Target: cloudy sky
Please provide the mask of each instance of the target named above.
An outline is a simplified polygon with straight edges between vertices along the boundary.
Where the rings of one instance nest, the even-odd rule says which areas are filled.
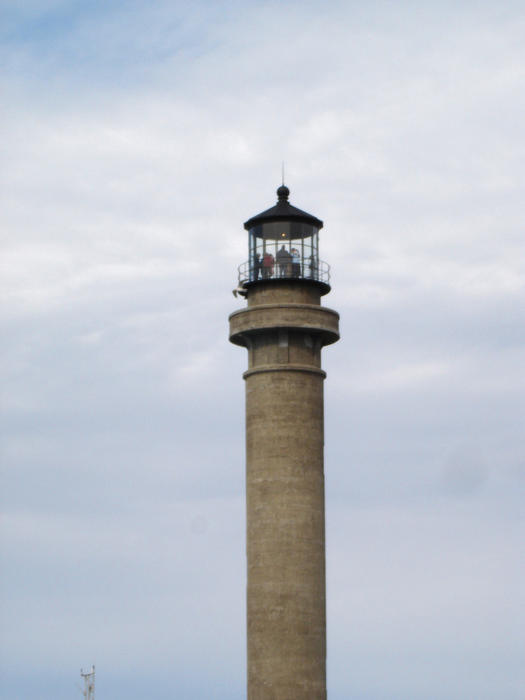
[[[525,307],[524,220],[525,9],[522,2],[375,1],[159,0],[1,0],[0,7],[2,82],[2,458],[2,700],[66,700],[79,697],[80,667],[97,666],[97,700],[240,700],[245,697],[244,385],[245,351],[227,343],[227,315],[244,303],[232,296],[237,266],[248,257],[243,221],[274,203],[283,159],[292,203],[324,219],[320,256],[332,266],[332,293],[323,301],[341,313],[342,341],[324,351],[326,415],[328,678],[330,700],[521,700],[525,698],[523,556],[525,461],[523,440]]]

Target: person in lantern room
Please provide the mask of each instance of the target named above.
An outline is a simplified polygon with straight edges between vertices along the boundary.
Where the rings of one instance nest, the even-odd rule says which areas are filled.
[[[262,269],[262,275],[264,279],[267,279],[273,275],[274,267],[274,258],[272,254],[267,251],[263,254]]]
[[[292,264],[292,275],[295,277],[299,277],[301,273],[300,267],[300,256],[299,252],[296,248],[292,248],[291,252]]]
[[[276,254],[276,261],[279,268],[279,277],[286,277],[290,276],[290,271],[289,269],[292,261],[292,257],[283,244]]]
[[[261,270],[262,264],[260,253],[256,252],[254,257],[253,274],[256,282],[259,278]]]

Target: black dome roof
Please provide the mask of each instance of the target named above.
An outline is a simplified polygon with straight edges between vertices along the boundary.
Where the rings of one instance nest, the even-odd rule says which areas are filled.
[[[277,189],[278,201],[276,205],[251,218],[243,224],[246,231],[260,224],[277,221],[299,221],[314,226],[319,229],[323,227],[323,222],[317,218],[291,205],[288,201],[290,190],[283,184]]]

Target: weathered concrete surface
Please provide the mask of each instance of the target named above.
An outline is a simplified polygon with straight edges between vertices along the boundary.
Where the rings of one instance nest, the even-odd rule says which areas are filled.
[[[230,315],[230,340],[249,349],[249,368],[246,373],[247,531],[248,700],[323,700],[326,696],[325,538],[324,530],[323,409],[323,381],[325,374],[320,367],[321,347],[338,339],[338,314],[320,305],[320,293],[315,284],[296,280],[287,283],[260,282],[248,291],[248,307]]]

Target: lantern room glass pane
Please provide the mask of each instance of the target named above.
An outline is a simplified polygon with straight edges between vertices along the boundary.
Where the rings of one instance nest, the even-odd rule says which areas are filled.
[[[249,278],[251,282],[259,279],[282,278],[301,278],[318,279],[319,262],[318,253],[318,230],[315,226],[301,222],[287,221],[262,223],[249,230]]]

